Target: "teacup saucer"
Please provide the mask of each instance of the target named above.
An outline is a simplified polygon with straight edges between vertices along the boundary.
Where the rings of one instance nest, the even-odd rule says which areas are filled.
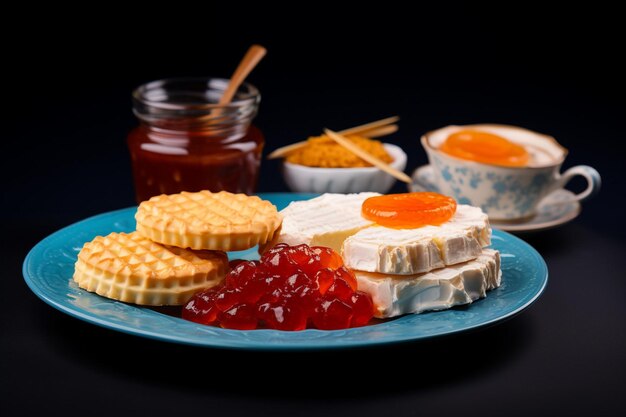
[[[496,228],[507,231],[518,232],[525,232],[546,230],[552,228],[562,225],[572,220],[578,216],[581,210],[581,205],[575,198],[573,193],[565,189],[561,189],[554,192],[545,197],[538,206],[536,214],[529,218],[517,221],[506,222],[491,220],[491,225]],[[408,186],[410,191],[414,192],[423,191],[433,191],[438,192],[439,190],[435,183],[433,170],[430,165],[423,165],[415,170],[412,175],[413,183]]]

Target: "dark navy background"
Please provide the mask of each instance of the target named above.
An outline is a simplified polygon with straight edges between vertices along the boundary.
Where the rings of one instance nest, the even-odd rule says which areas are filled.
[[[106,9],[70,19],[24,20],[23,30],[8,33],[4,64],[3,160],[2,255],[4,278],[0,347],[1,415],[31,415],[44,412],[67,415],[382,415],[527,415],[538,412],[568,415],[619,415],[626,386],[626,300],[624,196],[625,68],[618,60],[623,53],[623,25],[613,10],[509,6],[460,6],[448,3],[411,12],[386,3],[345,14],[331,6],[294,4],[281,10],[290,18],[282,18],[258,5],[251,9],[243,5],[234,14],[208,3],[209,11],[179,8],[134,16]],[[369,350],[277,354],[207,350],[154,342],[101,329],[63,315],[37,299],[22,282],[21,263],[29,248],[49,233],[88,216],[135,204],[125,135],[136,123],[131,111],[130,91],[143,82],[170,76],[228,76],[252,42],[264,44],[270,51],[250,78],[264,96],[256,122],[266,135],[266,151],[303,139],[327,126],[337,130],[395,114],[401,115],[400,131],[386,139],[400,145],[409,155],[407,173],[427,162],[418,140],[424,132],[450,124],[490,122],[519,125],[555,136],[570,152],[564,167],[587,163],[600,171],[604,183],[599,197],[584,203],[581,217],[557,230],[522,236],[543,254],[551,272],[547,292],[525,313],[505,323],[476,332],[425,342]],[[259,191],[286,191],[277,162],[263,161]],[[574,181],[570,187],[580,191],[583,181]],[[314,383],[311,376],[320,376],[324,383]]]

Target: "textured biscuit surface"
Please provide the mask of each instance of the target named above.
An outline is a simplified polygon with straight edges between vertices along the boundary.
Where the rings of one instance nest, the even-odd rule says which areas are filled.
[[[193,193],[185,192],[177,194],[155,196],[141,203],[136,214],[137,231],[149,239],[159,243],[185,248],[230,251],[244,250],[270,241],[281,224],[282,218],[274,205],[255,196],[225,192],[212,193],[207,190]]]
[[[220,251],[196,251],[158,244],[149,240],[136,232],[130,233],[112,233],[104,237],[100,236],[85,244],[79,253],[73,278],[81,288],[106,297],[126,302],[144,305],[183,305],[196,291],[214,286],[222,281],[228,268],[228,260],[226,254]]]

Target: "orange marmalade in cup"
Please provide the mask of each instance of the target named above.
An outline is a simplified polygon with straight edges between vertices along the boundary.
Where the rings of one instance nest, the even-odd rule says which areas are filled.
[[[131,157],[137,202],[146,200],[155,195],[204,190],[251,194],[255,191],[264,139],[261,131],[252,124],[252,119],[256,116],[260,99],[259,91],[252,85],[244,83],[229,104],[221,105],[217,104],[228,84],[229,79],[209,78],[184,78],[155,81],[141,86],[133,92],[133,109],[141,124],[129,133],[127,141]]]
[[[463,159],[494,165],[518,167],[525,166],[529,163],[530,157],[529,152],[523,147],[499,135],[485,131],[473,129],[463,129],[449,135],[440,147],[440,150],[450,155]]]

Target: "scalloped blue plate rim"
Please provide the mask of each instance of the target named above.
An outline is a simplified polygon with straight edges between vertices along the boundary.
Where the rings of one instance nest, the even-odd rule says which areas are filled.
[[[262,329],[245,332],[201,325],[163,314],[145,307],[137,306],[107,299],[92,293],[84,292],[85,297],[98,297],[99,302],[132,307],[151,315],[162,316],[164,322],[178,320],[177,325],[203,333],[213,333],[218,335],[193,339],[161,331],[153,331],[122,323],[117,323],[75,306],[69,303],[69,298],[46,292],[39,282],[42,278],[34,272],[35,265],[39,264],[42,251],[61,238],[96,222],[134,213],[135,206],[95,215],[67,226],[49,235],[37,243],[26,256],[23,265],[24,280],[33,293],[47,304],[68,315],[101,327],[128,334],[166,342],[213,348],[256,350],[302,350],[335,349],[375,346],[424,340],[460,333],[497,324],[522,312],[537,300],[545,290],[548,280],[548,270],[545,261],[537,251],[521,239],[501,230],[493,229],[493,247],[498,250],[498,242],[505,246],[512,246],[527,252],[522,262],[527,266],[531,265],[536,268],[533,287],[527,287],[517,300],[518,304],[493,317],[471,324],[458,323],[451,329],[419,334],[414,333],[369,339],[343,340],[343,336],[356,332],[375,333],[392,324],[408,323],[407,318],[429,317],[448,313],[469,311],[481,303],[487,304],[497,291],[503,291],[507,278],[505,265],[507,256],[515,257],[515,254],[502,254],[503,286],[487,293],[487,297],[464,307],[441,311],[410,315],[359,328],[343,330],[327,331],[312,329],[296,332]],[[277,200],[284,204],[291,201],[311,198],[319,194],[307,193],[258,193],[260,197],[269,200],[278,205]],[[262,336],[265,340],[250,340],[245,337],[252,333],[255,337]],[[324,335],[322,343],[315,336]],[[301,335],[309,335],[313,337],[301,339]],[[415,330],[410,322],[407,328]],[[220,335],[229,337],[221,339]]]

